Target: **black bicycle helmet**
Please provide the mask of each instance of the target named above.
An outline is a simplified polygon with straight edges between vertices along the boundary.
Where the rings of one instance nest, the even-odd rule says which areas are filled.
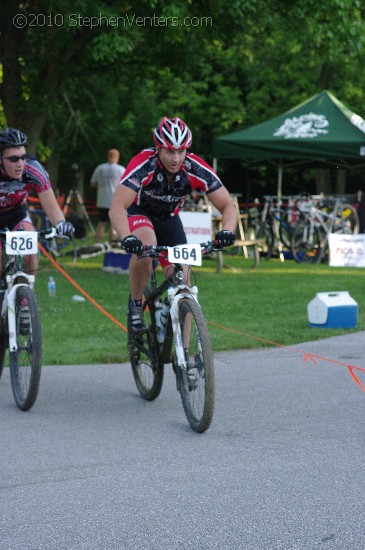
[[[20,131],[20,130],[9,127],[4,130],[0,131],[0,149],[1,153],[4,149],[11,147],[17,147],[26,146],[28,140],[27,135]]]

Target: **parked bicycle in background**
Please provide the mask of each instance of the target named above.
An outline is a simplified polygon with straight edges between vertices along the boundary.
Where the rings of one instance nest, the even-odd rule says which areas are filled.
[[[264,255],[268,260],[275,254],[282,255],[284,249],[290,249],[292,236],[294,229],[300,221],[305,217],[291,197],[280,197],[265,195],[261,213],[257,207],[251,207],[249,210],[250,222],[250,226],[254,231],[254,235],[256,239],[264,239],[266,243]]]
[[[305,216],[296,227],[292,235],[291,248],[294,259],[298,262],[321,262],[328,253],[329,234],[334,233],[349,235],[359,233],[359,217],[356,209],[352,204],[345,202],[345,199],[341,197],[328,197],[321,198],[320,202],[308,199],[305,204]],[[303,205],[301,210],[304,211]]]
[[[286,257],[292,257],[298,262],[318,262],[323,260],[328,252],[328,237],[329,233],[355,234],[359,232],[359,218],[355,204],[355,196],[345,196],[324,197],[319,195],[313,196],[304,192],[298,195],[281,197],[271,196],[264,196],[264,202],[260,211],[258,203],[249,209],[249,227],[256,237],[265,239],[264,254],[267,260],[274,255],[278,255],[282,261]]]

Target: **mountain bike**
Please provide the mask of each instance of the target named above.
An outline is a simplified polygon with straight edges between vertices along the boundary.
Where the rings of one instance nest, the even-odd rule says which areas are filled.
[[[293,233],[291,245],[292,255],[297,262],[321,262],[328,250],[328,237],[330,233],[348,234],[358,234],[359,230],[359,218],[355,207],[350,204],[344,203],[342,199],[338,197],[336,198],[330,198],[321,206],[310,204],[309,209],[304,219],[298,224]]]
[[[0,292],[0,377],[3,371],[5,360],[6,350],[9,349],[10,361],[10,372],[13,395],[17,406],[24,411],[29,410],[34,404],[38,394],[41,372],[41,354],[42,350],[41,325],[36,297],[34,289],[35,275],[27,274],[23,269],[23,262],[24,256],[38,253],[38,234],[45,238],[53,238],[57,231],[53,229],[49,231],[12,231],[0,230],[1,261]]]
[[[265,256],[268,261],[276,251],[282,259],[283,250],[290,248],[292,235],[295,228],[304,216],[294,203],[291,203],[290,197],[286,197],[264,196],[264,204],[261,213],[261,215],[257,207],[251,208],[249,212],[250,220],[250,225],[254,230],[255,237],[258,239],[264,239],[266,243],[266,251]]]
[[[135,382],[141,396],[147,400],[153,400],[160,394],[164,375],[164,365],[171,363],[176,377],[177,390],[179,391],[186,417],[192,429],[197,432],[203,432],[209,428],[213,416],[215,393],[213,355],[205,319],[198,301],[198,287],[184,282],[183,265],[202,265],[202,255],[215,251],[214,242],[207,242],[202,244],[187,244],[171,247],[150,245],[145,247],[139,258],[148,257],[154,258],[150,281],[145,290],[144,297],[145,323],[146,330],[141,334],[128,331],[128,350]],[[169,308],[163,341],[158,336],[156,317],[158,310],[157,304],[164,298]],[[158,285],[155,267],[156,261],[161,254],[167,254],[171,269],[164,280]]]

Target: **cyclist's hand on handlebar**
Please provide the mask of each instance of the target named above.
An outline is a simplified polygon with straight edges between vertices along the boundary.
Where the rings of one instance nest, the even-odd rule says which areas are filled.
[[[122,242],[123,247],[127,253],[134,254],[141,254],[143,251],[143,243],[135,236],[131,234],[123,239]]]
[[[236,235],[234,232],[227,230],[222,230],[216,234],[214,241],[214,245],[218,248],[222,248],[233,245],[236,239]]]
[[[70,237],[74,234],[75,230],[74,226],[71,222],[63,221],[59,221],[56,225],[57,236],[62,237]]]

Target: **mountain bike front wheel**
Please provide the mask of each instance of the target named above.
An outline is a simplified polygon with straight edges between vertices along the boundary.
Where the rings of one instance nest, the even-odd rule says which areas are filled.
[[[164,373],[164,366],[159,363],[159,345],[156,338],[152,316],[154,312],[146,309],[144,317],[146,329],[145,333],[139,334],[128,331],[128,350],[134,378],[137,388],[141,396],[146,400],[151,401],[158,397],[161,391]]]
[[[192,298],[179,300],[179,319],[186,362],[186,369],[176,366],[176,354],[174,358],[176,376],[184,410],[188,421],[193,430],[200,433],[206,431],[211,423],[214,409],[215,391],[213,356],[206,323],[199,304]]]
[[[17,290],[15,300],[16,336],[18,349],[15,351],[10,351],[10,367],[11,381],[14,398],[18,407],[24,411],[29,410],[34,404],[38,394],[41,372],[41,328],[37,302],[33,290],[27,286],[20,286]]]

